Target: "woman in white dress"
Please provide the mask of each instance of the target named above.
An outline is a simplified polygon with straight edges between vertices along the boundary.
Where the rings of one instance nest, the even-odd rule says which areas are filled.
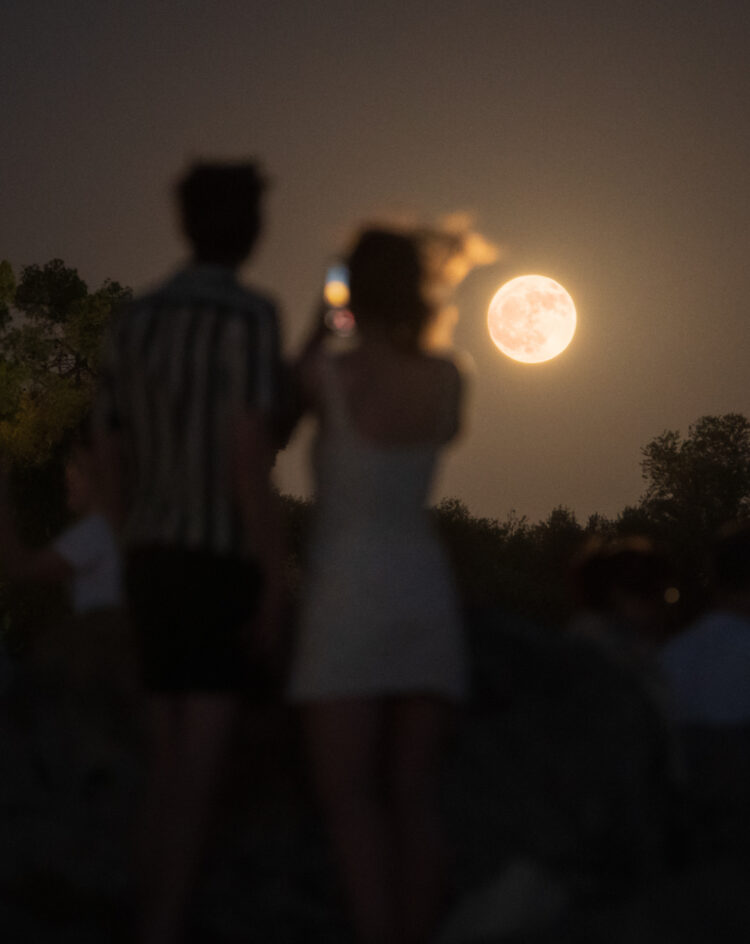
[[[442,309],[434,290],[441,285],[442,267],[435,262],[439,237],[369,229],[362,233],[349,259],[350,305],[357,327],[357,343],[343,352],[323,343],[310,346],[299,368],[305,401],[320,423],[313,456],[317,485],[317,507],[297,648],[290,681],[290,698],[300,704],[315,782],[339,864],[358,941],[367,944],[421,944],[436,930],[447,888],[438,799],[439,760],[455,703],[465,694],[466,666],[459,605],[451,572],[425,506],[440,451],[459,433],[463,379],[454,358],[429,353],[425,341]]]

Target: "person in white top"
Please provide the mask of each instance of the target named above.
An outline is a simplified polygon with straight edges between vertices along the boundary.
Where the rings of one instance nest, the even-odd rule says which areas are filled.
[[[9,469],[4,465],[0,477],[0,560],[8,578],[67,584],[69,589],[72,607],[76,614],[83,614],[102,609],[118,609],[122,603],[120,555],[114,533],[102,509],[102,503],[98,488],[93,451],[88,436],[88,422],[83,422],[65,464],[65,474],[68,511],[77,520],[49,544],[40,548],[32,548],[21,539],[16,529],[8,489]]]
[[[100,609],[119,608],[122,604],[121,570],[119,549],[114,533],[106,516],[99,511],[90,511],[62,532],[50,545],[51,552],[58,554],[71,570],[70,587],[71,601],[74,612],[80,614],[92,612]]]
[[[140,743],[140,711],[136,696],[134,659],[127,617],[122,606],[120,559],[116,537],[101,509],[100,481],[86,418],[75,433],[65,466],[67,507],[74,523],[43,547],[28,546],[16,529],[9,487],[9,468],[0,467],[0,562],[5,576],[13,580],[65,585],[70,598],[70,612],[60,611],[52,623],[36,627],[26,644],[22,658],[10,660],[9,696],[28,698],[30,726],[28,743],[49,776],[72,790],[84,789],[90,777],[113,762],[122,744],[129,747]]]

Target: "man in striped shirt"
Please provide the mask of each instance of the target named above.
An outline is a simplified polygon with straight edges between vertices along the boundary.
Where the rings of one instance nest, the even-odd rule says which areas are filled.
[[[274,448],[274,426],[282,401],[279,331],[275,306],[266,297],[240,286],[235,273],[249,255],[261,230],[260,202],[264,184],[254,164],[197,164],[177,187],[183,227],[193,252],[192,263],[152,292],[136,299],[114,319],[105,346],[97,415],[111,492],[121,495],[119,516],[126,566],[126,586],[149,701],[153,753],[141,827],[139,942],[166,944],[180,940],[217,782],[242,694],[248,687],[249,653],[271,634],[281,595],[281,542],[270,479]]]

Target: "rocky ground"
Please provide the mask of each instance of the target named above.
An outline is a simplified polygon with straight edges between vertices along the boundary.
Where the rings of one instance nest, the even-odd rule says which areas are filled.
[[[562,942],[740,941],[750,934],[747,875],[735,865],[715,865],[665,870],[656,810],[662,801],[661,732],[630,679],[589,645],[529,627],[494,612],[472,618],[471,641],[475,670],[474,697],[463,713],[447,759],[444,782],[445,808],[456,853],[457,907],[444,928],[441,944],[469,941]],[[129,921],[127,849],[143,775],[142,753],[136,736],[111,698],[72,703],[54,686],[38,686],[23,666],[9,665],[0,713],[0,924],[6,944],[127,941]],[[200,892],[194,904],[196,941],[345,944],[349,937],[324,834],[308,791],[294,715],[280,704],[246,712]]]

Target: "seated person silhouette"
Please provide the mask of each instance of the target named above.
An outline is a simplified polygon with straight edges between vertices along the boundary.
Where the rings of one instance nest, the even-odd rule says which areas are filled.
[[[666,558],[646,537],[633,536],[611,542],[591,541],[573,562],[571,572],[576,610],[569,629],[595,641],[607,650],[611,656],[645,676],[653,675],[654,652],[662,639],[665,613],[665,593],[669,584],[669,564]]]
[[[42,584],[63,584],[70,594],[71,614],[56,612],[54,621],[35,629],[28,643],[28,657],[13,663],[12,683],[20,683],[10,689],[20,699],[28,699],[34,735],[30,742],[49,775],[76,785],[93,769],[105,765],[122,743],[132,744],[140,741],[140,718],[136,703],[136,674],[131,637],[122,602],[121,562],[116,536],[104,512],[104,502],[91,435],[90,417],[85,417],[74,432],[64,469],[68,510],[74,521],[42,548],[29,546],[17,531],[10,494],[10,470],[6,465],[0,472],[0,555],[6,574],[13,580]]]
[[[30,547],[17,532],[9,491],[10,469],[4,466],[0,472],[0,556],[6,575],[13,580],[65,585],[69,595],[73,618],[61,620],[37,634],[31,644],[31,662],[37,670],[51,671],[62,685],[64,676],[68,684],[99,683],[108,675],[107,685],[116,684],[130,688],[129,641],[122,609],[122,587],[120,555],[115,534],[104,512],[104,500],[99,483],[89,421],[87,416],[75,431],[65,465],[66,500],[72,523],[50,542],[42,547]]]
[[[657,654],[663,635],[667,611],[666,594],[671,582],[670,562],[648,538],[634,535],[613,540],[591,539],[573,561],[570,573],[576,610],[569,625],[569,637],[578,663],[577,692],[591,715],[595,714],[598,724],[586,720],[580,728],[580,741],[598,757],[594,775],[600,791],[600,834],[607,837],[608,850],[603,861],[638,882],[664,867],[674,827],[669,807],[679,779],[674,740],[666,711],[664,686],[658,670]],[[588,666],[587,672],[580,674],[582,665]]]
[[[15,527],[8,487],[9,469],[3,468],[0,489],[0,555],[6,571],[11,578],[68,584],[73,611],[82,614],[101,609],[118,608],[122,601],[120,557],[114,533],[104,513],[104,500],[99,488],[88,418],[77,429],[65,466],[65,479],[68,510],[74,519],[73,523],[42,549],[29,547],[22,541]]]
[[[688,825],[692,833],[694,854],[699,857],[740,857],[747,861],[750,848],[750,523],[730,525],[719,534],[712,549],[710,567],[714,593],[713,605],[691,625],[667,644],[661,654],[661,666],[667,683],[671,715],[679,729],[686,767],[688,802]]]

